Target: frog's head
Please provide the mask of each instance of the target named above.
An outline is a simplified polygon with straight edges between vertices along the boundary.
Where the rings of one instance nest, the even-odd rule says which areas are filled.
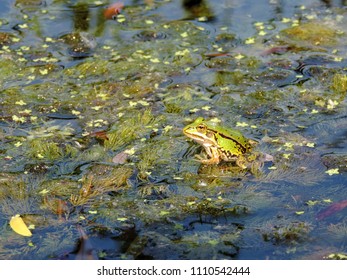
[[[204,146],[210,146],[217,145],[217,143],[213,132],[210,132],[212,131],[208,129],[208,126],[204,119],[205,118],[199,117],[192,123],[183,128],[183,132],[186,136],[192,139],[198,143]]]

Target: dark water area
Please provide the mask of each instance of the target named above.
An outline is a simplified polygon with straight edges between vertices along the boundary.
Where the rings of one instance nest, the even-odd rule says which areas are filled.
[[[84,0],[4,0],[0,8],[0,259],[140,259],[347,259],[347,117],[346,102],[347,80],[347,1],[341,1],[161,0],[126,1]],[[192,122],[199,117],[208,120],[204,131]],[[194,129],[191,137],[182,132],[189,124]],[[219,164],[206,164],[206,159],[218,158]]]

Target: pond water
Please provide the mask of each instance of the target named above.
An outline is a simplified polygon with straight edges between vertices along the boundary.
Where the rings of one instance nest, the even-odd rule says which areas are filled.
[[[165,0],[123,1],[117,10],[108,8],[115,2],[100,0],[4,0],[0,8],[0,107],[0,259],[347,259],[347,117],[346,102],[347,80],[347,5],[346,1],[213,0]],[[214,137],[226,139],[224,128],[237,129],[255,145],[247,157],[251,164],[241,167],[233,161],[210,165],[200,162],[195,156],[207,157],[205,150],[182,133],[183,128],[199,117],[220,122]],[[237,152],[230,145],[223,142],[221,148]],[[32,235],[24,236],[29,229]]]

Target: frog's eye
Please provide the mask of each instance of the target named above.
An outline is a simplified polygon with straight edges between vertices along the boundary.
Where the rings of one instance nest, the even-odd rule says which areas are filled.
[[[201,131],[206,129],[206,126],[203,124],[199,124],[197,127],[198,130]]]

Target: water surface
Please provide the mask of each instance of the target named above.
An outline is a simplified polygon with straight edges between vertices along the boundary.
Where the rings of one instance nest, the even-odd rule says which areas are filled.
[[[5,0],[0,8],[1,117],[0,122],[0,259],[313,259],[346,258],[346,214],[347,208],[346,179],[346,92],[347,88],[346,17],[347,11],[343,1],[177,1],[124,1],[124,8],[112,19],[105,18],[104,12],[112,1],[65,0]],[[196,161],[195,155],[204,153],[200,146],[183,135],[182,128],[199,116],[220,120],[222,126],[239,129],[245,136],[259,142],[255,151],[273,157],[258,170],[242,170],[233,163],[222,163],[216,166],[208,166]],[[9,224],[10,218],[19,214],[32,232],[31,238],[14,233]]]

